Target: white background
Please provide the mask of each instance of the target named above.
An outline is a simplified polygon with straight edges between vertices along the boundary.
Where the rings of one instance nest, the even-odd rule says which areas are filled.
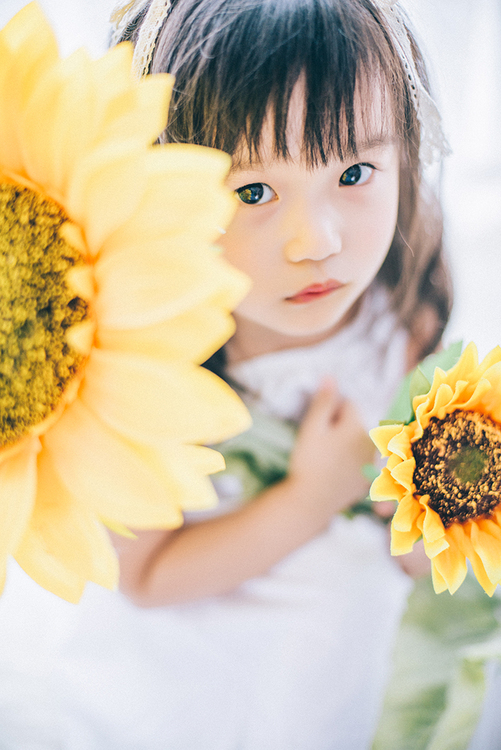
[[[497,0],[408,0],[407,6],[417,28],[422,45],[431,62],[430,72],[443,113],[444,128],[453,150],[444,168],[443,195],[448,245],[456,287],[456,306],[445,340],[475,340],[482,355],[501,341],[501,167],[501,138],[499,134],[501,114],[501,5]],[[49,655],[60,635],[78,613],[78,608],[60,601],[31,582],[12,564],[6,589],[0,601],[0,727],[5,728],[15,721],[15,690],[18,683],[19,696],[27,696],[21,673],[34,670],[33,654],[25,646],[36,642],[38,655]],[[59,37],[63,55],[84,44],[96,57],[106,50],[108,31],[107,21],[112,4],[109,0],[40,0]],[[0,26],[24,4],[24,0],[0,0]]]

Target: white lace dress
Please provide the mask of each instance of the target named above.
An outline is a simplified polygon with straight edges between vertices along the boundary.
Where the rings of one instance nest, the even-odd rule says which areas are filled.
[[[370,747],[388,675],[392,646],[411,584],[389,555],[386,530],[368,517],[351,519],[336,516],[328,530],[273,567],[267,574],[249,581],[231,594],[186,605],[143,610],[135,608],[123,596],[90,587],[80,605],[79,618],[59,658],[54,683],[62,715],[62,746],[66,750],[363,750]],[[356,402],[370,427],[381,419],[401,375],[405,351],[405,335],[394,331],[390,315],[376,310],[377,321],[369,330],[367,306],[357,320],[332,338],[317,345],[260,356],[234,367],[231,374],[250,389],[263,412],[285,419],[298,418],[323,375],[334,375],[343,394]],[[240,502],[238,480],[226,477],[221,483],[221,512],[226,512]],[[187,520],[199,522],[200,514]]]

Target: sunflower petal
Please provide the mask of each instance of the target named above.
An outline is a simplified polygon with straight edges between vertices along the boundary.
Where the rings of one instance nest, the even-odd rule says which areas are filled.
[[[422,528],[424,541],[429,544],[437,542],[445,538],[445,532],[443,523],[438,513],[437,513],[425,503],[422,503],[425,511]]]
[[[37,473],[36,468],[36,458],[41,446],[39,440],[34,438],[27,441],[22,448],[0,464],[0,485],[2,489],[2,502],[0,506],[0,548],[2,556],[0,560],[0,591],[3,586],[5,579],[6,559],[15,552],[29,522],[35,498]]]
[[[108,95],[105,100],[106,108],[103,114],[103,120],[100,130],[100,140],[105,141],[135,140],[145,145],[151,145],[163,130],[167,121],[168,107],[174,80],[173,76],[166,74],[157,74],[140,79],[138,86],[131,87],[130,73],[115,96]],[[132,56],[131,45],[121,44],[110,50],[110,53],[94,63],[94,75],[103,79],[114,82],[129,69]],[[129,101],[134,97],[134,102]]]
[[[155,528],[179,526],[182,522],[181,512],[170,499],[162,480],[141,454],[138,448],[126,442],[94,416],[78,399],[66,411],[57,424],[45,435],[43,440],[59,475],[68,489],[80,502],[85,503],[98,515],[134,528]]]
[[[421,532],[417,527],[407,532],[402,532],[394,528],[392,523],[391,536],[391,554],[394,556],[402,555],[411,552],[415,543],[421,536]]]
[[[30,3],[11,19],[9,23],[0,31],[0,96],[2,103],[0,114],[0,161],[3,169],[25,176],[19,130],[19,124],[24,105],[43,74],[57,59],[58,52],[55,37],[37,3]]]
[[[394,480],[397,482],[409,492],[414,491],[413,477],[416,465],[414,457],[411,457],[400,463],[391,470],[391,474]]]
[[[373,482],[370,489],[370,496],[372,501],[380,501],[395,500],[400,501],[406,493],[405,489],[400,484],[395,482],[390,472],[387,468],[383,468],[380,474]]]
[[[418,519],[423,513],[423,509],[411,494],[407,494],[399,503],[393,518],[392,526],[396,531],[403,532],[408,532],[415,528],[417,528],[416,523]],[[419,533],[421,534],[421,529],[419,529]]]
[[[164,146],[156,146],[148,156],[147,163],[149,182],[141,203],[131,220],[126,222],[109,237],[103,249],[103,253],[119,252],[130,246],[139,247],[163,238],[190,238],[196,247],[201,243],[214,243],[220,236],[220,228],[227,226],[236,208],[236,201],[224,186],[224,181],[232,160],[221,152],[198,146],[182,144],[168,144]]]
[[[472,342],[467,345],[455,366],[448,370],[444,382],[453,388],[455,383],[462,380],[469,382],[472,380],[472,373],[474,373],[478,366],[478,353],[475,344]]]
[[[390,442],[395,436],[400,434],[403,429],[403,425],[399,424],[393,425],[384,425],[371,429],[369,433],[370,437],[383,457],[390,456],[391,452],[388,446]]]
[[[247,278],[216,256],[209,246],[193,246],[193,241],[181,239],[166,244],[165,239],[155,243],[144,244],[141,249],[141,263],[137,264],[138,248],[134,247],[109,255],[105,255],[96,262],[95,275],[99,290],[97,302],[97,315],[103,327],[119,329],[135,328],[152,325],[184,313],[212,298],[225,286],[235,285],[235,296],[243,297],[249,286]],[[201,330],[207,336],[208,329],[206,323]]]
[[[113,329],[102,326],[98,332],[98,346],[103,349],[117,352],[142,354],[157,361],[168,362],[179,359],[191,361],[196,364],[203,363],[228,340],[235,330],[235,320],[221,306],[204,302],[179,315],[152,325],[139,328],[123,329]]]
[[[68,587],[76,587],[73,597],[80,588],[80,581],[90,580],[107,588],[115,588],[118,582],[118,562],[109,538],[102,525],[86,505],[78,503],[61,482],[47,452],[41,452],[38,463],[38,488],[35,506],[28,528],[16,553],[16,559],[26,572],[36,581],[42,576],[44,587],[65,598]],[[77,576],[67,576],[68,571]]]
[[[409,431],[407,427],[403,427],[402,430],[391,439],[388,444],[388,450],[395,454],[404,460],[408,458],[411,449],[411,445]]]
[[[440,574],[446,583],[451,594],[458,590],[466,577],[468,570],[466,564],[466,560],[463,548],[464,533],[457,523],[447,530],[446,534],[449,544],[448,548],[433,558],[433,563],[434,567]]]
[[[148,359],[95,349],[91,354],[86,371],[86,378],[80,396],[90,409],[110,426],[131,439],[148,441],[176,439],[189,443],[216,443],[250,427],[250,416],[240,400],[226,383],[207,370],[183,363],[160,366]]]
[[[65,207],[70,218],[84,227],[87,245],[92,254],[97,255],[106,238],[136,210],[146,188],[147,178],[143,156],[134,144],[119,142],[96,148],[75,167],[67,188]]]
[[[171,500],[175,501],[183,511],[207,509],[217,505],[218,499],[213,484],[207,477],[208,470],[221,469],[221,458],[224,465],[222,457],[215,459],[219,454],[211,450],[212,455],[195,453],[197,447],[203,452],[203,446],[176,446],[165,444],[164,446],[153,448],[142,448],[142,452],[146,457],[150,465],[154,466],[163,479]],[[193,451],[188,450],[193,447]]]
[[[486,370],[482,378],[490,384],[491,388],[482,395],[482,405],[484,412],[497,422],[501,422],[501,363],[496,363]]]
[[[483,519],[471,524],[471,541],[475,550],[482,561],[486,573],[491,583],[496,584],[501,583],[501,530],[497,524],[487,519]]]
[[[436,558],[435,558],[431,560],[432,581],[435,593],[439,594],[442,593],[448,589],[448,586],[446,581],[436,568],[435,562]]]

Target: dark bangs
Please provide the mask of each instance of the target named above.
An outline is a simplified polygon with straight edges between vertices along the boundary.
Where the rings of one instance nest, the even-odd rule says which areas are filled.
[[[260,140],[265,120],[271,114],[274,133],[274,148],[277,156],[288,159],[287,126],[290,101],[296,83],[301,79],[305,97],[303,150],[308,164],[326,164],[333,155],[343,159],[357,154],[357,138],[394,134],[405,142],[416,127],[416,118],[400,60],[376,8],[367,0],[355,0],[349,3],[336,0],[186,0],[174,2],[170,14],[160,33],[151,68],[151,73],[169,71],[176,79],[167,128],[161,140],[165,142],[187,142],[217,148],[233,155],[244,145],[252,158],[259,157]],[[374,114],[387,132],[373,133]],[[362,124],[363,133],[356,133],[355,120]],[[381,93],[374,98],[374,88]],[[373,111],[380,106],[381,114]]]

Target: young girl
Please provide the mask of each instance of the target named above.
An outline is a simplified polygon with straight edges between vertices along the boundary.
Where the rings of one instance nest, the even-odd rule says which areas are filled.
[[[220,448],[227,458],[227,472],[213,478],[221,500],[216,512],[190,514],[180,530],[139,532],[137,540],[118,539],[122,591],[139,607],[104,592],[93,593],[103,611],[82,620],[74,639],[74,657],[67,656],[68,706],[84,681],[89,693],[78,704],[66,746],[71,748],[79,715],[86,732],[96,728],[88,748],[197,750],[362,750],[370,746],[388,677],[392,644],[409,589],[409,579],[389,556],[386,529],[375,518],[347,511],[366,495],[368,486],[361,469],[374,455],[366,430],[382,418],[403,372],[438,346],[449,312],[450,294],[442,253],[440,212],[421,182],[423,147],[440,145],[440,129],[433,111],[420,54],[397,5],[385,0],[173,0],[154,27],[148,4],[135,4],[119,34],[140,45],[153,38],[148,72],[171,71],[177,79],[163,141],[191,142],[225,150],[234,158],[228,182],[238,201],[235,217],[219,243],[227,259],[250,276],[254,287],[236,311],[236,334],[206,365],[235,386],[254,413],[254,429]]]

